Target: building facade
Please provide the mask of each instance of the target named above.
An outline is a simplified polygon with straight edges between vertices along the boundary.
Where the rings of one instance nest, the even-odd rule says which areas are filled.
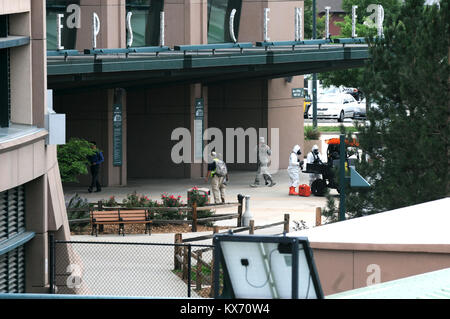
[[[60,239],[68,239],[70,235],[56,153],[56,145],[50,145],[46,120],[48,116],[46,93],[46,4],[44,0],[8,0],[0,2],[0,293],[37,292],[49,292],[48,242],[49,234],[53,234]]]
[[[57,112],[67,114],[67,139],[78,137],[96,141],[106,158],[100,174],[103,186],[126,185],[128,178],[185,178],[200,177],[206,174],[207,163],[197,161],[193,151],[191,163],[175,163],[171,157],[172,149],[177,142],[170,138],[177,127],[189,129],[194,144],[194,132],[199,129],[218,128],[225,135],[226,129],[267,129],[269,145],[271,140],[271,132],[277,129],[279,134],[279,147],[280,169],[286,168],[290,151],[295,144],[303,145],[303,98],[293,97],[292,89],[303,89],[303,75],[289,78],[265,79],[238,81],[225,80],[210,84],[199,82],[164,85],[141,86],[137,79],[135,86],[126,89],[93,87],[81,90],[53,90],[53,106]],[[66,49],[75,49],[79,51],[92,48],[92,16],[94,12],[99,16],[100,28],[97,38],[97,48],[125,48],[130,37],[127,15],[131,14],[130,23],[133,39],[131,47],[156,46],[160,44],[161,11],[164,11],[164,42],[165,46],[207,44],[232,42],[229,26],[231,12],[235,9],[234,22],[234,32],[238,42],[250,42],[263,41],[264,8],[270,9],[269,37],[271,41],[294,40],[294,13],[296,7],[303,8],[303,1],[193,0],[138,1],[134,0],[47,0],[47,46],[54,51],[57,47],[57,15],[62,14],[61,45]],[[121,125],[120,159],[114,158],[117,151],[113,122],[114,108],[119,106],[121,111]],[[228,163],[231,170],[255,170],[257,165],[246,160],[245,163]],[[195,117],[197,102],[202,106],[202,119]],[[83,185],[89,184],[89,176],[85,176],[80,179]],[[222,155],[227,158],[226,149]],[[248,160],[250,150],[245,155]]]

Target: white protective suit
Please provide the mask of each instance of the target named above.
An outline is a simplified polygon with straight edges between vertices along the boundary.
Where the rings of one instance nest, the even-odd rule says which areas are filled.
[[[295,145],[290,155],[289,160],[289,164],[287,169],[290,180],[290,187],[294,187],[296,188],[300,185],[299,176],[300,162],[298,158],[298,152],[300,151],[300,147],[299,145]]]
[[[315,145],[312,147],[312,151],[308,153],[307,158],[307,163],[310,164],[316,163],[317,164],[321,164],[324,162],[320,153],[317,145]],[[321,174],[309,174],[309,185],[311,186],[314,181],[314,180],[319,179],[321,178]]]
[[[274,183],[270,174],[269,171],[270,156],[272,152],[270,148],[265,142],[264,137],[260,137],[259,144],[255,149],[258,153],[258,161],[259,159],[258,167],[258,171],[255,178],[255,184],[258,185],[259,183],[259,175],[263,175],[266,185],[270,182],[271,184],[275,184]]]

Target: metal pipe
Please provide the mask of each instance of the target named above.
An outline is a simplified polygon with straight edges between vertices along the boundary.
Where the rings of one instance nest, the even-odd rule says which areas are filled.
[[[312,95],[313,117],[313,127],[316,128],[317,126],[317,74],[313,72],[313,90]],[[312,6],[312,15],[313,13],[312,22],[312,38],[316,40],[316,0],[313,0]]]
[[[192,257],[191,255],[192,249],[191,251],[191,246],[192,245],[188,244],[188,273],[187,277],[188,284],[187,282],[188,290],[188,298],[192,297],[191,296],[191,269],[192,271],[191,258]]]
[[[340,174],[339,183],[340,194],[339,213],[339,221],[341,221],[345,220],[346,205],[345,204],[346,197],[345,192],[345,182],[346,184],[345,173],[346,152],[345,141],[345,134],[341,134],[340,137],[340,153],[339,176]]]

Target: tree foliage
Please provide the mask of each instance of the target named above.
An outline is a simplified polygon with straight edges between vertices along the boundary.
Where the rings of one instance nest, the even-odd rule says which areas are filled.
[[[313,28],[312,19],[313,15],[312,10],[312,0],[305,0],[304,3],[304,39],[312,39],[312,34]],[[318,17],[318,12],[316,9],[316,38],[320,38],[324,37],[325,23],[325,15],[321,18]]]
[[[62,182],[78,182],[78,176],[88,174],[88,170],[87,168],[89,164],[87,157],[94,154],[95,152],[91,147],[91,143],[83,139],[77,138],[71,138],[67,143],[63,145],[59,145],[57,149],[57,155],[61,178]]]
[[[449,156],[449,88],[449,32],[448,1],[441,1],[440,7],[424,5],[423,0],[409,0],[402,6],[400,14],[384,29],[384,38],[374,40],[369,47],[371,60],[363,70],[363,89],[379,107],[368,112],[368,122],[358,125],[360,149],[367,155],[368,161],[364,156],[362,162],[357,165],[357,171],[372,184],[372,188],[365,190],[348,189],[346,203],[347,213],[352,217],[381,212],[446,197],[450,191],[448,180]]]
[[[357,5],[356,13],[357,17],[356,24],[356,33],[358,37],[363,37],[367,38],[375,36],[377,32],[370,17],[372,13],[367,11],[370,4],[381,4],[384,9],[384,25],[390,24],[399,14],[401,3],[399,0],[380,0],[376,1],[370,0],[343,0],[342,6],[346,14],[343,22],[336,22],[336,25],[340,27],[340,34],[338,37],[350,38],[352,35],[352,18],[351,14],[353,5]],[[363,75],[363,68],[355,68],[351,69],[348,69],[322,73],[317,76],[325,87],[334,86],[354,87],[361,88],[364,80]]]

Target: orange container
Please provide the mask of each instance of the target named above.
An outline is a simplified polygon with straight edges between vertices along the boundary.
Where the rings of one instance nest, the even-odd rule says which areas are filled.
[[[298,192],[299,196],[309,197],[311,194],[311,190],[310,186],[306,184],[301,184],[303,185],[299,185],[299,190]]]

